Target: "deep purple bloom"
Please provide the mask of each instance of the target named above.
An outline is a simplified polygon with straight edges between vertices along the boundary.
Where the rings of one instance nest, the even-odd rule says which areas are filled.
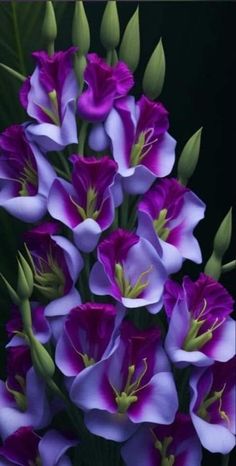
[[[56,180],[50,191],[48,203],[48,209],[52,217],[60,220],[72,230],[74,235],[74,240],[78,248],[83,251],[88,252],[92,251],[96,246],[102,231],[106,230],[111,224],[114,218],[114,202],[111,189],[114,184],[114,181],[117,170],[117,164],[107,156],[97,159],[93,157],[85,158],[74,155],[71,159],[73,163],[72,185],[62,180]]]
[[[6,382],[0,381],[0,436],[4,439],[20,427],[31,425],[35,428],[39,429],[47,425],[51,418],[51,412],[46,397],[46,389],[44,381],[36,374],[32,366],[30,355],[30,351],[28,346],[18,346],[13,348],[8,348],[7,369],[8,376]]]
[[[102,359],[109,352],[109,348],[115,325],[116,310],[114,306],[110,304],[87,303],[79,306],[71,310],[65,322],[64,329],[57,345],[55,359],[57,365],[63,374],[70,377],[75,376],[86,368]]]
[[[182,287],[174,282],[169,280],[166,284],[164,298],[166,313],[170,320],[169,327],[165,343],[165,347],[170,359],[178,365],[183,367],[190,363],[199,366],[205,366],[213,364],[214,360],[218,361],[225,362],[232,358],[235,353],[235,321],[228,316],[233,310],[233,299],[222,285],[213,279],[213,278],[201,273],[197,281],[193,282],[187,277],[184,278]]]
[[[202,457],[202,449],[193,427],[190,416],[181,413],[177,413],[175,420],[171,425],[151,425],[142,427],[129,439],[121,450],[122,457],[125,461],[126,466],[196,466],[200,466]]]
[[[0,136],[0,205],[12,215],[25,222],[35,222],[41,219],[45,214],[47,210],[47,205],[46,200],[50,188],[53,181],[56,177],[56,173],[39,150],[36,145],[29,143],[26,138],[24,125],[13,125],[5,130]]]
[[[143,95],[136,105],[133,97],[123,98],[116,102],[115,106],[111,111],[105,123],[105,130],[111,141],[113,157],[118,164],[118,171],[123,179],[123,186],[126,191],[133,194],[141,194],[147,191],[153,182],[158,177],[163,177],[167,175],[171,172],[175,158],[175,148],[176,142],[167,132],[169,125],[168,118],[168,114],[162,104],[151,101]]]
[[[76,106],[76,99],[78,95],[78,88],[77,81],[73,67],[73,55],[76,49],[72,47],[67,50],[54,53],[53,55],[49,55],[44,51],[33,52],[33,56],[37,62],[36,68],[32,75],[26,80],[21,89],[20,96],[21,103],[29,115],[38,122],[31,124],[27,127],[27,134],[29,139],[36,142],[48,151],[53,150],[61,150],[67,145],[73,143],[77,143],[77,133],[75,116]]]
[[[76,377],[72,385],[70,395],[74,403],[85,411],[85,423],[89,430],[97,435],[117,441],[127,440],[137,429],[139,424],[145,422],[152,422],[166,424],[173,422],[178,405],[177,393],[167,358],[161,345],[160,333],[157,328],[144,331],[136,329],[131,322],[122,322],[120,341],[116,341],[112,351],[108,357],[87,368]]]
[[[57,329],[63,325],[64,316],[67,315],[70,310],[81,302],[79,294],[75,287],[75,283],[83,266],[83,261],[79,252],[75,246],[70,241],[64,237],[57,235],[59,227],[58,224],[52,222],[41,224],[25,234],[25,241],[34,265],[35,279],[36,287],[50,303],[45,306],[45,316],[50,318],[50,320],[54,334]]]
[[[184,258],[190,259],[195,262],[200,263],[202,259],[200,248],[197,240],[193,235],[193,230],[200,220],[204,217],[205,205],[195,194],[175,180],[166,178],[157,182],[143,197],[138,205],[139,219],[138,227],[137,231],[139,235],[149,240],[153,245],[160,256],[166,268],[170,273],[175,272],[180,269]]]
[[[45,308],[38,303],[34,302],[31,305],[32,324],[33,332],[36,338],[44,345],[49,340],[51,336],[51,332],[50,327],[44,313]],[[11,317],[6,324],[6,328],[8,335],[8,337],[12,339],[10,341],[7,345],[7,347],[17,346],[26,344],[23,333],[23,325],[21,317],[20,309],[16,306],[12,307]]]
[[[213,453],[220,452],[218,453],[226,454],[232,450],[235,445],[236,421],[235,413],[236,387],[235,379],[236,357],[223,364],[221,363],[216,363],[212,366],[208,368],[196,368],[194,371],[190,380],[190,385],[192,392],[192,396],[190,406],[190,412],[192,420],[198,436],[204,448]]]
[[[20,466],[38,465],[43,466],[71,466],[71,463],[69,459],[65,454],[69,448],[76,445],[77,441],[73,439],[73,440],[63,436],[62,434],[55,430],[50,430],[41,437],[32,430],[32,427],[28,426],[26,427],[22,427],[18,429],[11,435],[5,439],[4,445],[0,447],[0,464],[6,466],[11,466],[15,465]],[[2,463],[2,459],[8,460]]]
[[[93,292],[98,295],[110,295],[123,304],[126,308],[134,308],[143,306],[147,306],[149,312],[154,313],[158,312],[162,305],[162,298],[163,288],[166,277],[166,272],[158,255],[152,245],[145,239],[125,230],[119,229],[112,233],[99,244],[97,252],[98,262],[95,263],[90,274],[90,287]]]
[[[84,75],[84,79],[88,86],[88,87],[80,96],[78,100],[78,112],[81,118],[92,122],[103,121],[113,106],[114,102],[121,97],[126,95],[134,84],[133,77],[127,65],[123,62],[119,62],[113,67],[107,64],[106,61],[94,53],[86,55],[88,63]]]

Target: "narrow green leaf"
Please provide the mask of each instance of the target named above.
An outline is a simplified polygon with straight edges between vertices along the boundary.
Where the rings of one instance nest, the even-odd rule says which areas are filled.
[[[140,56],[140,41],[139,18],[139,8],[138,6],[126,27],[121,43],[119,51],[119,59],[125,62],[133,72],[137,67],[139,62]]]
[[[0,63],[0,67],[3,69],[12,76],[21,82],[24,82],[26,79],[26,77],[21,74],[10,67],[2,63]]]
[[[163,47],[162,43],[162,39],[160,39],[149,60],[144,74],[143,83],[143,88],[144,94],[148,96],[152,100],[156,99],[160,94],[162,90],[164,82],[165,76],[165,56]]]
[[[6,287],[10,298],[14,304],[19,305],[20,301],[20,299],[16,292],[15,291],[9,283],[1,273],[0,275]]]
[[[120,29],[119,20],[116,2],[115,0],[109,0],[106,5],[103,16],[102,20],[101,25],[100,35],[101,41],[106,50],[111,50],[115,49],[118,45],[120,40]]]
[[[198,161],[200,150],[202,130],[202,126],[198,131],[195,132],[187,142],[184,147],[180,156],[177,169],[178,173],[178,179],[183,185],[187,185],[188,181],[193,174],[195,170]]]

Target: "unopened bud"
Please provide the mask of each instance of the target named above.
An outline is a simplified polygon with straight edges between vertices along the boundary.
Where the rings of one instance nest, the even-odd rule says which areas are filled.
[[[43,23],[42,28],[42,33],[43,39],[50,55],[54,53],[54,42],[57,36],[57,27],[54,9],[52,2],[47,0],[45,3],[45,14]]]
[[[144,93],[149,99],[153,100],[157,98],[160,94],[162,90],[164,82],[165,76],[165,56],[161,38],[156,47],[149,60],[144,74],[143,83],[143,89]]]
[[[89,49],[90,45],[90,35],[89,26],[85,10],[82,1],[75,1],[75,7],[73,20],[72,33],[72,41],[74,45],[78,47],[78,51],[79,55],[86,55]]]
[[[106,50],[111,50],[116,48],[119,43],[120,37],[120,32],[119,19],[117,9],[116,1],[112,0],[109,0],[106,5],[102,20],[101,27],[100,35],[101,41]]]
[[[202,127],[197,131],[195,132],[187,142],[184,147],[180,156],[178,163],[178,179],[183,185],[187,185],[188,181],[193,174],[195,170],[198,161],[200,150],[201,141]]]
[[[138,6],[126,27],[121,43],[119,51],[119,59],[125,62],[129,67],[131,71],[135,71],[138,65],[140,56],[140,41],[139,18],[139,8]]]
[[[34,336],[32,332],[31,331],[28,335],[29,340],[30,344],[31,354],[33,365],[37,373],[45,379],[52,379],[55,371],[55,365],[52,358],[51,357],[45,348]]]

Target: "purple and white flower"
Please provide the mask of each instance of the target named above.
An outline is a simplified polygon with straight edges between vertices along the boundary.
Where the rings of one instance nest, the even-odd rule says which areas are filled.
[[[73,56],[76,49],[72,47],[65,51],[59,51],[49,56],[45,51],[39,51],[32,54],[37,61],[37,65],[35,70],[31,76],[27,78],[20,91],[20,97],[21,103],[29,115],[38,122],[29,124],[26,129],[28,138],[48,151],[63,149],[67,144],[77,143],[77,134],[75,114],[76,110],[76,100],[78,96],[78,86],[76,76],[73,67]]]
[[[190,380],[190,384],[192,395],[190,406],[190,413],[195,429],[203,447],[213,453],[217,453],[227,454],[235,447],[236,421],[235,410],[236,388],[235,377],[236,357],[225,363],[216,363],[212,366],[208,368],[195,368]]]
[[[137,429],[140,423],[147,422],[152,422],[164,424],[169,424],[173,422],[178,405],[177,393],[168,361],[161,344],[160,333],[157,328],[144,331],[136,329],[131,322],[122,322],[120,340],[117,339],[110,356],[87,368],[76,377],[71,388],[70,395],[74,403],[85,411],[85,423],[88,429],[94,434],[117,441],[123,441],[130,437]]]
[[[160,256],[166,268],[170,273],[175,272],[181,268],[183,259],[190,259],[197,263],[202,261],[201,251],[197,240],[193,235],[193,230],[201,219],[204,217],[205,205],[195,194],[175,180],[166,178],[157,182],[143,197],[138,205],[138,220],[139,218],[137,233],[151,242]]]
[[[0,436],[4,439],[10,435],[20,427],[31,425],[37,429],[45,427],[51,419],[51,411],[46,396],[46,388],[45,383],[35,372],[32,366],[30,354],[30,350],[28,346],[19,346],[12,348],[8,348],[7,367],[7,372],[8,376],[6,382],[0,381]]]
[[[94,303],[85,303],[71,310],[65,322],[64,329],[60,338],[57,344],[55,358],[56,363],[62,373],[68,377],[74,377],[86,368],[96,363],[104,358],[109,352],[110,347],[112,347],[112,338],[115,328],[116,310],[114,306],[110,304]]]
[[[154,313],[158,312],[162,306],[162,299],[163,289],[166,278],[166,272],[160,259],[153,246],[145,239],[125,230],[119,229],[113,232],[99,244],[97,251],[98,260],[92,268],[89,281],[92,292],[98,295],[110,295],[120,302],[127,308],[133,308],[147,306],[149,312]]]
[[[103,121],[111,110],[115,102],[120,98],[126,95],[134,84],[133,76],[127,65],[120,61],[113,67],[107,64],[105,60],[100,57],[95,53],[87,54],[87,66],[84,73],[84,79],[88,87],[79,97],[78,102],[78,111],[79,115],[82,119],[94,122]]]
[[[12,215],[17,218],[25,222],[31,223],[40,220],[45,214],[47,210],[47,204],[46,200],[52,183],[57,176],[54,170],[39,150],[37,146],[28,142],[25,133],[25,128],[21,125],[13,125],[5,130],[0,136],[0,205]]]
[[[225,362],[232,358],[235,354],[235,321],[229,315],[233,310],[233,299],[221,284],[216,281],[211,277],[201,273],[197,281],[193,282],[189,277],[184,278],[182,287],[178,284],[170,280],[166,284],[164,296],[164,300],[166,313],[170,320],[168,331],[165,342],[165,348],[171,360],[181,368],[189,364],[200,366],[206,366],[211,365],[215,361]]]
[[[57,234],[60,226],[54,222],[41,224],[25,234],[25,241],[34,265],[35,287],[49,302],[45,307],[45,316],[50,319],[51,324],[54,337],[58,335],[62,329],[65,317],[72,308],[81,303],[80,296],[74,285],[83,266],[83,260],[77,248],[66,238]]]
[[[75,155],[71,157],[74,166],[72,174],[72,185],[64,180],[56,180],[53,184],[49,194],[48,205],[48,209],[52,217],[58,219],[70,228],[73,232],[75,243],[80,250],[87,252],[92,251],[96,246],[102,231],[106,230],[113,222],[115,209],[112,188],[114,185],[115,177],[117,170],[117,164],[107,156],[97,159],[93,157],[85,158]]]
[[[3,466],[15,466],[13,465],[22,466],[36,465],[45,466],[71,466],[71,462],[68,456],[65,454],[68,449],[76,445],[78,441],[74,439],[66,437],[56,430],[49,430],[42,437],[33,431],[31,426],[26,426],[18,429],[6,438],[3,444],[0,448],[0,464]]]
[[[118,164],[118,172],[122,177],[124,190],[129,193],[136,194],[141,194],[146,192],[157,177],[164,177],[170,173],[174,164],[175,158],[175,148],[176,142],[167,132],[169,126],[168,117],[168,113],[161,103],[151,101],[143,95],[136,105],[134,97],[130,97],[119,99],[107,117],[105,124],[105,130],[111,141],[113,157]]]
[[[171,425],[146,425],[141,427],[126,443],[121,449],[121,453],[126,465],[127,466],[197,466],[201,466],[202,453],[202,449],[193,427],[190,416],[181,413],[177,413],[175,420]]]

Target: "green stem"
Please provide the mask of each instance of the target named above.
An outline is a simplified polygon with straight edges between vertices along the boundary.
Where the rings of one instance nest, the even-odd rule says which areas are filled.
[[[227,466],[229,465],[230,455],[230,454],[226,455],[225,454],[222,458],[222,461],[221,466]]]
[[[88,122],[87,121],[83,121],[81,124],[79,132],[78,150],[79,155],[84,155],[84,149],[87,133]]]
[[[125,197],[122,204],[120,208],[120,218],[119,227],[126,228],[128,227],[127,222],[128,222],[129,204],[129,196]]]
[[[113,52],[112,50],[108,50],[107,53],[106,60],[109,65],[112,65],[112,58]]]
[[[61,176],[65,178],[66,180],[71,181],[71,177],[68,175],[62,170],[54,165],[53,166],[54,170]]]
[[[236,260],[234,260],[230,262],[223,265],[222,268],[222,273],[226,273],[231,271],[235,269],[236,267]]]
[[[20,70],[23,75],[26,75],[26,71],[24,61],[23,55],[20,38],[18,23],[17,18],[16,6],[16,2],[14,1],[11,2],[12,8],[12,12],[14,29],[16,44],[18,56],[19,60]]]
[[[65,171],[65,175],[67,175],[71,180],[71,175],[70,170],[67,159],[66,158],[65,154],[61,153],[63,152],[58,152],[58,155],[62,166]]]
[[[23,82],[27,79],[27,78],[15,70],[8,66],[2,63],[0,63],[0,67],[6,71],[12,76],[18,80],[18,81]]]

